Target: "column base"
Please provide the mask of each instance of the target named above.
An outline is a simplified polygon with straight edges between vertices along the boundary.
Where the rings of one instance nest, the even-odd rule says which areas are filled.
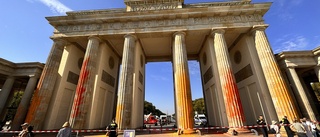
[[[250,133],[250,130],[245,128],[230,128],[227,132],[227,134],[234,135],[243,134],[247,133]]]
[[[193,129],[180,129],[177,131],[178,135],[185,134],[196,134],[196,131]]]

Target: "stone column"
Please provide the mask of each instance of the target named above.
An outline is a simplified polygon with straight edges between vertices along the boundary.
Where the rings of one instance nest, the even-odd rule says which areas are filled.
[[[21,124],[24,123],[25,117],[27,115],[27,111],[29,107],[30,102],[36,86],[39,76],[34,75],[30,75],[30,77],[29,79],[25,90],[20,103],[18,107],[17,111],[13,120],[12,128],[10,129],[15,130],[19,130]]]
[[[7,77],[7,78],[0,92],[0,98],[1,96],[0,105],[0,114],[1,114],[5,107],[7,100],[8,97],[12,89],[13,83],[14,85],[15,78],[11,76]]]
[[[30,106],[28,112],[27,116],[25,121],[31,123],[31,125],[33,125],[35,130],[41,130],[43,122],[45,121],[45,117],[48,109],[54,87],[58,74],[58,70],[62,56],[63,51],[64,47],[67,44],[65,40],[59,39],[54,39],[54,42],[44,68],[41,75],[37,88],[33,96],[33,98]]]
[[[271,48],[264,31],[266,27],[267,26],[259,25],[253,27],[253,33],[257,52],[267,84],[274,105],[278,116],[278,119],[282,119],[285,115],[289,118],[287,119],[293,120],[294,117],[298,118],[298,115],[295,104],[294,105],[293,100],[289,93],[289,90],[284,80]]]
[[[135,35],[130,34],[123,36],[125,37],[123,54],[122,61],[122,66],[120,74],[120,78],[118,94],[117,110],[116,115],[116,121],[118,124],[118,128],[122,130],[123,129],[131,128],[131,124],[132,106],[133,85],[134,62],[134,57],[136,41],[137,39]]]
[[[221,85],[223,93],[225,106],[228,119],[228,123],[230,127],[236,128],[238,130],[244,130],[242,126],[244,126],[246,123],[244,114],[237,85],[235,80],[234,73],[233,73],[230,59],[226,42],[225,41],[224,35],[225,31],[221,29],[217,29],[219,30],[213,30],[211,34],[214,39],[214,48],[217,62],[217,66]]]
[[[86,51],[82,65],[78,82],[74,99],[71,114],[69,119],[70,123],[74,129],[81,129],[85,128],[87,118],[87,114],[89,114],[91,101],[92,99],[93,94],[97,63],[98,59],[99,46],[100,40],[98,37],[93,36],[88,38],[89,40],[87,46]]]
[[[192,104],[192,100],[190,83],[188,66],[187,51],[186,52],[185,35],[187,35],[183,32],[177,32],[173,34],[174,39],[173,50],[174,77],[176,108],[177,124],[179,129],[183,130],[183,133],[186,134],[194,133],[193,127],[194,127],[194,117]]]
[[[320,82],[320,66],[318,64],[314,69],[315,71],[316,76],[317,74],[318,82]]]
[[[315,52],[313,53],[315,57],[317,64],[314,68],[315,72],[316,76],[317,74],[318,82],[320,82],[320,54],[319,56],[320,52],[318,49],[317,51],[313,51]]]
[[[317,120],[313,110],[309,101],[305,92],[306,92],[303,87],[299,78],[296,72],[294,67],[288,67],[287,70],[288,73],[289,71],[290,78],[290,82],[294,84],[295,89],[300,96],[309,116],[310,120],[315,121]]]

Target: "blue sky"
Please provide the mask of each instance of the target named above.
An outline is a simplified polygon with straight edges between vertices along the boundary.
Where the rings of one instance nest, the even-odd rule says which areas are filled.
[[[1,0],[0,3],[0,57],[13,62],[40,62],[45,63],[53,42],[48,38],[52,35],[53,29],[48,23],[45,17],[50,16],[56,16],[65,15],[66,11],[90,10],[99,9],[121,8],[125,7],[123,0],[34,0]],[[283,51],[304,50],[310,50],[320,46],[320,0],[252,0],[252,3],[269,2],[273,2],[271,8],[264,17],[266,23],[270,25],[266,31],[270,43],[275,53]],[[168,62],[160,63],[148,63],[146,67],[146,100],[153,103],[155,106],[164,112],[170,114],[174,113],[173,92],[172,63]],[[189,64],[191,82],[192,98],[196,99],[203,96],[198,62],[192,61]],[[212,2],[217,0],[185,0],[185,3]]]

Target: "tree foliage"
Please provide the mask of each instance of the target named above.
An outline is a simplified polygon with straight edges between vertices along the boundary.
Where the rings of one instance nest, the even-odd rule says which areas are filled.
[[[192,101],[194,113],[195,112],[197,111],[199,115],[200,114],[205,114],[206,113],[205,108],[204,98],[200,98],[196,99]]]
[[[152,113],[154,115],[160,116],[161,115],[165,115],[165,113],[164,113],[158,109],[151,103],[147,101],[144,101],[144,114],[147,114]]]
[[[206,114],[205,107],[204,98],[199,98],[192,101],[192,103],[194,112],[197,111],[199,115],[200,114]],[[144,114],[146,114],[153,113],[151,114],[159,116],[161,115],[165,115],[165,113],[164,113],[158,109],[151,103],[147,101],[144,101]],[[172,114],[172,115],[176,115],[174,114],[176,113]]]
[[[15,91],[12,99],[10,102],[9,106],[7,108],[7,113],[5,119],[5,121],[12,120],[13,120],[13,119],[15,115],[20,102],[21,102],[22,97],[24,93],[23,91]]]

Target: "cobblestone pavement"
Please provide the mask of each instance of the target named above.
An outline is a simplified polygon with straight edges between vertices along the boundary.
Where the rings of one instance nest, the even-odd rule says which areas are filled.
[[[178,135],[175,133],[154,133],[150,134],[136,134],[135,137],[236,137],[226,133],[204,133],[201,135],[197,134],[187,135]],[[105,134],[106,133],[99,133],[93,134],[87,133],[89,134],[79,134],[78,136],[74,134],[73,133],[72,137],[106,137]],[[44,134],[35,134],[35,137],[56,137],[56,133],[46,133]],[[262,137],[262,135],[256,136],[255,134],[251,133],[241,133],[238,135],[236,136],[243,137]],[[14,135],[12,134],[0,134],[0,137],[11,137]],[[269,134],[269,137],[273,137],[274,135]],[[117,137],[124,137],[124,135],[120,135]],[[283,135],[282,135],[282,137],[287,137]]]
[[[163,133],[161,134],[152,134],[136,135],[136,137],[233,137],[232,135],[228,134],[206,134],[200,135],[196,134],[190,135],[178,135],[174,133]],[[258,136],[255,135],[251,133],[245,133],[237,135],[240,137],[262,137],[262,135]],[[87,137],[105,137],[105,135],[87,135],[89,136],[84,136]],[[124,137],[123,135],[119,135],[118,137]],[[269,136],[272,137],[272,135]]]
[[[196,133],[194,134],[188,135],[182,134],[184,135],[179,135],[175,132],[161,132],[163,133],[157,132],[150,133],[146,132],[137,132],[135,136],[136,137],[234,137],[233,135],[219,131],[212,131],[212,130],[208,132],[209,131],[204,130],[201,134]],[[246,133],[240,133],[236,136],[243,137],[262,137],[262,135],[258,136],[254,134],[249,132],[244,132]],[[105,137],[105,135],[101,134],[99,135],[84,135],[84,137]],[[117,137],[125,137],[124,135],[120,135]],[[274,135],[268,135],[271,137]]]
[[[213,130],[202,130],[202,131],[201,135],[197,133],[198,134],[184,135],[186,134],[180,135],[173,131],[163,131],[162,133],[160,132],[137,132],[135,133],[135,137],[236,137],[232,135],[221,131]],[[96,133],[90,132],[88,133],[79,133],[78,135],[75,133],[72,134],[72,137],[106,137],[105,133],[103,132]],[[257,136],[256,134],[249,132],[244,132],[240,133],[236,136],[243,137],[262,137],[262,135],[261,134]],[[36,136],[34,137],[56,137],[56,134],[58,133],[38,133],[34,135]],[[1,134],[0,132],[0,137],[11,137],[14,135],[18,135],[16,134]],[[117,137],[128,137],[121,134]],[[287,137],[285,133],[280,136],[284,137]],[[269,133],[269,137],[274,137],[274,135],[270,134]]]

